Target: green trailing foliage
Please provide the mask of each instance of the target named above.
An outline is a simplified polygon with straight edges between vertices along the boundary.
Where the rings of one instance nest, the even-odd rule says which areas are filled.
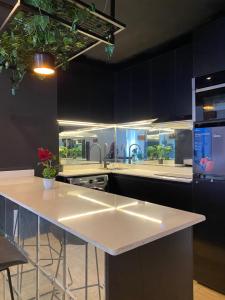
[[[40,52],[51,53],[55,58],[56,65],[61,65],[64,70],[68,64],[68,59],[74,51],[79,51],[85,47],[85,42],[88,41],[88,37],[81,37],[77,31],[77,26],[90,19],[94,16],[90,13],[95,10],[95,5],[93,4],[87,9],[82,9],[75,6],[66,1],[56,0],[26,0],[27,4],[34,6],[38,9],[36,14],[30,13],[26,13],[22,11],[18,11],[12,20],[11,20],[7,30],[0,34],[0,72],[8,69],[11,73],[12,95],[15,95],[17,90],[27,71],[32,68],[34,54]],[[44,11],[73,22],[71,28],[67,28],[60,23],[42,13]],[[110,50],[110,57],[113,50]]]

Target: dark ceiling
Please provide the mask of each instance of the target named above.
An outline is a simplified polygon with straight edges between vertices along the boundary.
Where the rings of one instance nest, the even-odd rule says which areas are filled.
[[[178,38],[192,31],[199,26],[207,22],[225,10],[225,0],[138,0],[116,0],[116,18],[127,25],[127,28],[116,37],[116,48],[111,63],[117,63],[133,57],[149,49],[153,49],[170,41]],[[101,45],[91,50],[87,54],[87,56],[98,60],[108,60],[104,52],[104,46]],[[108,3],[106,13],[109,13],[110,0],[83,0],[87,3],[95,3],[97,9],[103,11],[106,2]]]

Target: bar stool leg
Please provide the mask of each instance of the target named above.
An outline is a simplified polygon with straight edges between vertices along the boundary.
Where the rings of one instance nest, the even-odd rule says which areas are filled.
[[[7,273],[9,286],[11,298],[11,300],[14,300],[13,290],[11,278],[10,272],[9,268],[6,269]]]
[[[95,254],[96,264],[97,278],[98,282],[98,286],[99,300],[101,300],[101,295],[100,282],[99,269],[98,262],[98,258],[97,249],[95,246]]]
[[[85,300],[88,300],[88,244],[86,244],[85,247]]]

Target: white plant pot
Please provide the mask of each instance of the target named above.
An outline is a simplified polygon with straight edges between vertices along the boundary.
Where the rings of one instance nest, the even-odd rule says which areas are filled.
[[[43,184],[45,189],[48,190],[53,188],[55,180],[55,178],[51,179],[43,178]]]

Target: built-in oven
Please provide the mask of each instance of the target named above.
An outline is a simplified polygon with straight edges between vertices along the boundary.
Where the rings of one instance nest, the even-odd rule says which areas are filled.
[[[219,120],[225,120],[225,71],[203,76],[194,79],[193,86],[194,84],[194,120],[197,122],[209,122]]]
[[[199,179],[199,178],[203,179],[224,180],[225,183],[225,123],[221,122],[215,122],[217,123],[203,124],[195,124],[194,133],[194,163],[193,168],[194,174],[194,178]]]

